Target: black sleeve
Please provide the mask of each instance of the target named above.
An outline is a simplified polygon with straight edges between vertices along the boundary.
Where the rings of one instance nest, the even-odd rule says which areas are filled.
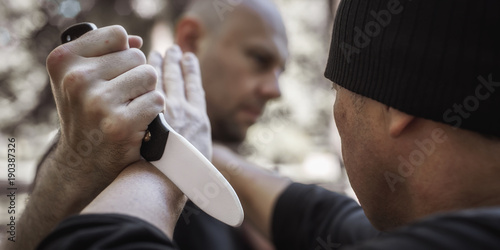
[[[277,249],[336,249],[340,247],[357,243],[379,236],[381,233],[372,226],[366,217],[362,209],[357,202],[350,198],[324,189],[314,185],[306,185],[297,183],[293,183],[281,194],[275,206],[272,222],[272,231],[273,241]]]
[[[70,217],[64,221],[47,237],[40,244],[37,249],[42,250],[51,250],[68,249],[75,250],[80,249],[105,250],[158,250],[160,249],[165,250],[176,249],[172,243],[164,233],[152,225],[140,219],[130,216],[115,214],[88,214]]]
[[[313,185],[295,184],[288,187],[278,200],[274,211],[272,225],[273,240],[277,249],[296,249],[331,250],[340,248],[344,250],[359,250],[363,249],[378,250],[406,250],[481,249],[500,249],[500,207],[466,210],[434,215],[394,231],[382,234],[374,229],[364,215],[359,205],[351,199]]]
[[[344,250],[359,250],[363,249],[378,250],[419,250],[423,249],[430,250],[444,250],[448,249],[453,250],[488,249],[500,249],[500,208],[487,208],[485,209],[478,209],[466,210],[445,214],[440,214],[432,216],[383,236],[370,240],[358,245],[347,248]]]
[[[175,227],[173,239],[178,248],[184,250],[239,250],[252,250],[248,242],[240,228],[234,228],[221,222],[207,214],[193,203],[192,201],[188,201],[183,210]]]

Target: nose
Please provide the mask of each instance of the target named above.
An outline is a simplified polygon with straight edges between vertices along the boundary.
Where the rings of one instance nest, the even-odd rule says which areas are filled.
[[[261,95],[267,99],[272,99],[277,98],[281,96],[281,92],[279,84],[279,77],[281,73],[281,69],[274,69],[276,70],[269,71],[265,76],[262,83],[259,91]]]

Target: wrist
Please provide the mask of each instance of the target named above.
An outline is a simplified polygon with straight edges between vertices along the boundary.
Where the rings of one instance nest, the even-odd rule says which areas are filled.
[[[124,214],[137,217],[150,223],[157,227],[170,237],[172,237],[175,225],[187,199],[181,191],[162,173],[152,165],[145,161],[139,161],[124,169],[113,182],[92,201],[82,212],[82,214],[97,213],[113,213]]]
[[[37,204],[42,202],[46,205],[55,207],[58,211],[53,211],[54,214],[65,216],[78,213],[112,181],[112,179],[104,176],[97,171],[88,171],[83,168],[73,167],[69,167],[65,158],[67,151],[60,141],[41,163],[37,172],[35,183],[30,200]]]
[[[52,174],[63,182],[75,187],[81,187],[78,189],[92,189],[92,187],[101,189],[100,191],[112,182],[121,171],[114,172],[110,169],[118,169],[118,162],[114,163],[109,159],[104,159],[94,152],[104,151],[100,149],[94,148],[90,144],[83,146],[79,144],[75,146],[67,142],[61,138],[58,143],[54,151],[49,159],[52,163],[51,170],[52,170]],[[126,164],[121,164],[120,171],[125,165]]]

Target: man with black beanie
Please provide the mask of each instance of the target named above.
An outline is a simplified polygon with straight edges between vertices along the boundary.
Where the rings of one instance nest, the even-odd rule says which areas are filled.
[[[316,186],[298,184],[256,168],[223,146],[215,146],[213,161],[221,170],[230,163],[239,166],[238,172],[224,171],[242,201],[247,218],[275,243],[278,249],[500,249],[500,117],[496,110],[500,105],[500,37],[496,33],[500,31],[500,2],[487,0],[445,0],[441,1],[421,0],[343,0],[338,9],[325,76],[334,82],[337,94],[333,113],[341,136],[344,160],[350,181],[361,205],[347,197],[333,193]],[[153,226],[156,222],[138,214],[138,218],[101,215],[102,222],[85,223],[80,216],[67,220],[42,244],[41,250],[78,237],[90,237],[92,242],[133,246],[133,242],[148,242],[150,249],[165,247],[171,242]],[[113,211],[100,209],[104,196],[86,208],[94,213],[110,212],[119,213],[124,209],[116,206]],[[135,239],[123,240],[124,232],[116,233],[117,225],[130,227]],[[167,208],[183,200],[174,196],[163,205]],[[100,235],[88,233],[93,228],[102,228]],[[172,211],[170,216],[174,218],[179,215]],[[56,237],[65,230],[65,237]]]

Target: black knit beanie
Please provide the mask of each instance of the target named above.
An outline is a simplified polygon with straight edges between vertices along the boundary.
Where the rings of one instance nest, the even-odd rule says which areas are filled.
[[[351,91],[385,104],[409,114],[489,135],[500,137],[500,1],[494,0],[342,0],[337,13],[333,33],[328,63],[326,69],[325,76],[337,84]]]

